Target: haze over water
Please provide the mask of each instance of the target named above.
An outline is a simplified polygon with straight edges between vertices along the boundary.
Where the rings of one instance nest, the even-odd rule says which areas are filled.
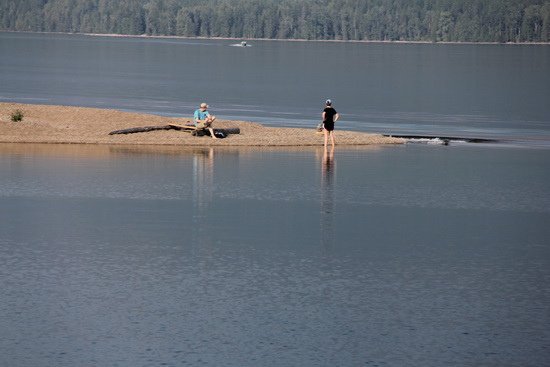
[[[344,117],[339,128],[398,133],[450,134],[523,139],[520,148],[511,144],[404,145],[395,147],[337,148],[333,156],[319,148],[285,149],[192,149],[181,147],[74,146],[0,144],[0,366],[50,366],[542,366],[550,359],[550,149],[529,149],[547,145],[548,131],[548,46],[350,44],[287,42],[255,42],[248,48],[229,47],[230,41],[213,41],[118,39],[77,36],[0,33],[0,95],[4,101],[83,105],[187,116],[202,99],[208,101],[218,114],[290,126],[315,126],[323,99],[331,96]]]

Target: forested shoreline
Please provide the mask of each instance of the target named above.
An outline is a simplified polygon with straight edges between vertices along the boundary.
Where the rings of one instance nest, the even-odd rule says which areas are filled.
[[[22,31],[114,34],[166,36],[248,38],[327,40],[463,42],[550,42],[550,0],[544,0],[116,0],[0,0],[0,30]]]

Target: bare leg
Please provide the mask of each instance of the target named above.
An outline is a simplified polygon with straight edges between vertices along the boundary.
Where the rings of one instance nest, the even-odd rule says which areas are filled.
[[[324,146],[326,150],[327,147],[328,139],[329,131],[325,129],[323,129],[324,135]]]
[[[212,138],[215,139],[219,139],[215,136],[214,131],[210,126],[208,129],[210,133]]]
[[[334,131],[331,131],[330,134],[331,139],[332,149],[334,149],[335,143],[334,135]]]
[[[206,125],[209,131],[212,138],[215,139],[219,139],[215,136],[213,128],[211,127],[213,122],[215,118],[210,117],[206,122]]]

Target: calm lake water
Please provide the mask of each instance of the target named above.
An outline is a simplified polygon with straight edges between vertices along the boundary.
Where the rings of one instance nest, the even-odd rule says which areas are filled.
[[[425,366],[542,366],[550,359],[550,184],[550,150],[428,146],[415,145],[365,149],[338,149],[333,157],[324,155],[322,150],[224,150],[168,148],[159,151],[117,147],[25,146],[0,145],[0,276],[3,282],[0,303],[0,366],[153,366],[157,365],[294,366],[420,365]]]
[[[516,140],[505,144],[406,145],[393,147],[337,148],[333,156],[320,149],[210,149],[0,144],[0,367],[72,366],[544,366],[550,359],[550,128],[550,46],[412,45],[282,42],[255,42],[248,48],[231,47],[231,41],[117,38],[0,33],[0,100],[104,107],[180,116],[190,115],[199,101],[207,100],[218,115],[288,126],[314,126],[325,98],[332,97],[343,116],[339,128],[390,133],[469,136]]]
[[[515,139],[550,146],[550,45],[452,45],[430,44],[372,44],[350,43],[253,41],[250,47],[232,47],[234,41],[208,40],[113,38],[67,35],[0,33],[0,100],[113,108],[167,115],[190,116],[201,101],[208,101],[213,112],[221,117],[259,121],[267,124],[289,126],[316,126],[326,98],[332,98],[341,115],[340,128],[396,134],[442,135]]]

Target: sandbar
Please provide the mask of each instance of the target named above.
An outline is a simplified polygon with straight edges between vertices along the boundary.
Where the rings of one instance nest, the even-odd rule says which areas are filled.
[[[0,143],[35,143],[70,144],[147,145],[202,147],[221,146],[264,146],[268,147],[285,146],[323,146],[323,133],[318,133],[315,128],[272,127],[253,122],[228,120],[217,120],[213,128],[240,128],[240,134],[231,134],[225,139],[213,139],[207,136],[197,137],[188,132],[173,130],[163,130],[123,135],[108,135],[112,131],[136,127],[190,123],[192,111],[189,111],[189,118],[163,116],[141,113],[128,112],[111,109],[103,109],[84,107],[11,103],[0,102]],[[339,128],[346,122],[338,124],[335,133],[337,146],[351,146],[393,144],[404,144],[403,139],[362,132],[348,131]],[[10,117],[17,110],[23,111],[23,121],[13,122]]]

